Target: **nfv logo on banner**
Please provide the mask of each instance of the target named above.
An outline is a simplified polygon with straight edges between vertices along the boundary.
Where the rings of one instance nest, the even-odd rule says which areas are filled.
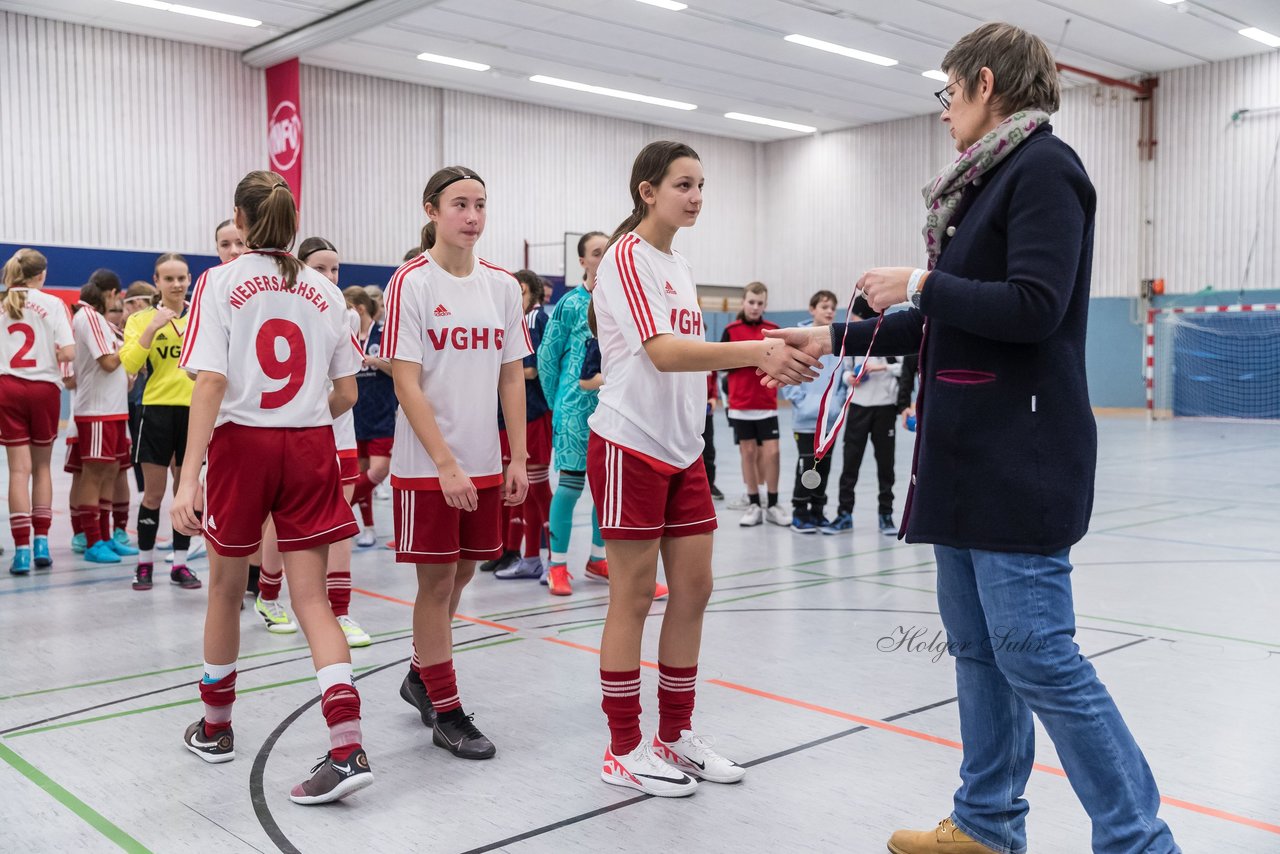
[[[281,175],[292,191],[296,203],[300,206],[304,141],[299,96],[299,66],[296,58],[265,69],[265,77],[267,96],[268,126],[268,148],[270,167]]]
[[[272,167],[282,174],[292,169],[301,154],[302,130],[301,120],[296,105],[291,101],[285,100],[276,105],[269,122],[269,148]]]

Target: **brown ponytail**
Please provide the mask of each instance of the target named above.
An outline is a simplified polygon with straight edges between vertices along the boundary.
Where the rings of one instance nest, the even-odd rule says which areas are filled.
[[[258,170],[248,173],[236,187],[234,202],[236,207],[244,214],[247,229],[245,244],[250,250],[272,249],[284,251],[272,254],[288,288],[293,289],[303,264],[288,252],[296,237],[298,222],[297,207],[293,195],[284,179],[274,171]]]
[[[26,290],[28,283],[47,270],[47,259],[39,251],[29,248],[21,248],[4,264],[3,271],[4,286],[8,289],[2,303],[4,310],[12,320],[22,319],[27,299]]]
[[[429,204],[438,209],[440,195],[447,186],[460,180],[473,179],[485,186],[483,179],[479,177],[475,171],[463,166],[451,166],[440,169],[431,177],[423,191],[422,202],[424,207]],[[425,252],[434,246],[436,239],[436,224],[430,221],[421,229],[419,253]]]

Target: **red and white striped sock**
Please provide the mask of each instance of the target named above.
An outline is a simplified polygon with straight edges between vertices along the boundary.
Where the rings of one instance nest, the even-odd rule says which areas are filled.
[[[259,578],[259,597],[265,601],[273,601],[278,599],[283,579],[283,568],[272,572],[264,565],[261,570]]]
[[[48,506],[40,506],[38,505],[33,507],[31,517],[34,535],[37,537],[47,537],[51,526],[52,518],[52,509]]]
[[[348,616],[351,597],[352,580],[350,571],[331,571],[327,573],[326,584],[328,599],[335,617]]]
[[[130,506],[128,502],[113,502],[112,506],[113,520],[114,529],[127,530]]]
[[[695,690],[697,671],[697,664],[690,667],[672,667],[660,662],[658,696],[659,720],[658,736],[663,742],[672,743],[680,739],[682,731],[690,729],[695,702]]]
[[[351,662],[340,662],[321,668],[317,673],[321,694],[321,709],[328,727],[331,741],[331,756],[335,761],[344,762],[361,744],[362,736],[360,722],[360,697],[353,684]]]
[[[603,697],[602,708],[606,715],[611,735],[611,750],[615,756],[629,754],[641,741],[640,717],[642,710],[640,699],[640,669],[628,671],[613,671],[599,670]]]
[[[453,663],[451,659],[437,664],[422,666],[419,673],[437,714],[443,714],[461,708],[461,705]]]
[[[100,529],[100,519],[97,505],[83,505],[78,508],[78,514],[81,520],[81,525],[85,535],[87,547],[91,547],[103,539]]]
[[[31,513],[9,513],[9,521],[15,548],[29,547],[31,542],[32,518]]]
[[[211,664],[206,662],[204,666],[204,674],[199,685],[201,699],[204,705],[205,737],[210,738],[231,727],[232,707],[236,697],[236,662],[220,665]]]

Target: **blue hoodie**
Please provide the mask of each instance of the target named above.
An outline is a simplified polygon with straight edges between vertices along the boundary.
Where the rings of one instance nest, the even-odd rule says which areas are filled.
[[[791,403],[793,410],[793,431],[797,433],[817,433],[817,420],[820,401],[833,372],[837,374],[827,415],[828,429],[834,422],[850,390],[844,380],[840,360],[834,355],[821,356],[822,369],[818,378],[811,382],[793,386],[786,386],[781,389],[781,395]],[[797,325],[811,327],[813,321],[807,321]]]

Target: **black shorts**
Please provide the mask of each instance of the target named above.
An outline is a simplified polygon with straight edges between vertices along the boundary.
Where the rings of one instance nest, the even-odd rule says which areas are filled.
[[[144,405],[134,455],[134,463],[154,464],[167,467],[171,464],[181,467],[186,449],[190,407],[166,405]]]
[[[740,419],[730,418],[729,422],[733,430],[735,445],[754,440],[758,446],[769,440],[778,440],[780,435],[779,422],[777,415],[762,419]]]

